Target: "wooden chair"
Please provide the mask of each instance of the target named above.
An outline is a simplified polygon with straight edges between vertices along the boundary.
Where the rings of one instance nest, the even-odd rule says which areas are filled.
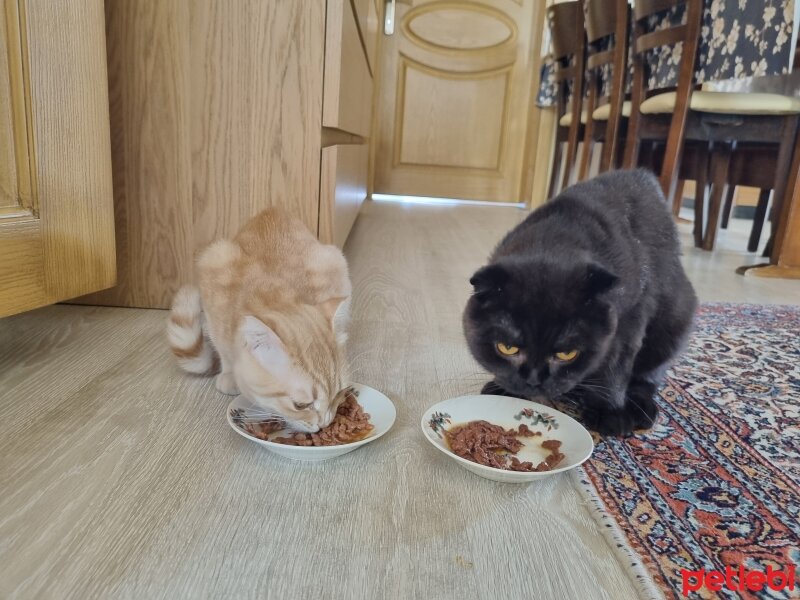
[[[584,18],[582,0],[555,4],[547,9],[547,19],[551,33],[553,56],[556,67],[555,76],[558,85],[557,106],[558,122],[548,197],[553,198],[560,189],[569,185],[576,163],[578,144],[582,131],[582,102],[584,90],[584,59],[585,47]],[[559,188],[558,177],[562,161],[562,145],[567,144],[563,177]]]
[[[637,166],[641,141],[645,140],[666,142],[666,147],[659,177],[665,195],[669,200],[674,194],[683,146],[690,96],[694,83],[693,79],[699,38],[703,4],[702,0],[636,0],[633,9],[634,42],[632,50],[634,63],[631,107],[623,165],[629,169]],[[673,46],[682,41],[682,56],[677,88],[677,102],[673,102],[670,112],[652,115],[641,107],[642,103],[652,97],[660,96],[665,94],[644,90],[647,52],[666,45]],[[688,5],[686,25],[673,26],[656,32],[648,31],[647,22],[648,18],[662,11],[684,4]],[[673,207],[676,215],[680,207],[680,198],[676,198]]]
[[[588,176],[595,143],[599,142],[603,144],[600,162],[600,173],[614,168],[622,160],[618,153],[624,146],[624,119],[630,114],[631,102],[625,99],[625,83],[628,70],[627,64],[629,12],[628,0],[585,0],[585,23],[587,46],[587,78],[588,96],[586,102],[583,147],[580,164],[579,179],[583,180]],[[609,67],[611,71],[610,79],[606,81]]]
[[[775,181],[779,147],[776,143],[771,145],[734,146],[727,174],[727,190],[722,211],[721,229],[727,229],[733,206],[733,199],[737,185],[759,188],[760,192],[754,215],[747,247],[748,252],[756,252],[759,246]],[[704,242],[709,248],[713,248],[715,237],[715,229],[708,229]]]
[[[629,122],[624,162],[625,166],[635,166],[641,140],[665,141],[664,159],[659,170],[662,188],[668,199],[672,198],[674,215],[679,213],[681,198],[674,195],[685,144],[689,140],[706,147],[711,154],[706,181],[701,173],[695,205],[695,243],[709,250],[713,248],[722,202],[727,188],[733,150],[738,145],[757,147],[766,144],[777,145],[772,188],[777,211],[785,190],[785,174],[789,167],[800,111],[800,99],[775,94],[708,91],[696,91],[694,77],[704,0],[637,0],[634,6],[634,72],[631,115]],[[678,42],[683,45],[677,88],[669,91],[644,92],[645,54],[650,50]],[[687,23],[652,32],[647,31],[646,20],[652,15],[678,5],[686,5]],[[710,186],[710,203],[706,217],[707,191]]]

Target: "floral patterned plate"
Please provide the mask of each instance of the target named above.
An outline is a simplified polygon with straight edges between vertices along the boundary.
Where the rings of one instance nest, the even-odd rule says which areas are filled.
[[[430,407],[422,417],[421,426],[426,439],[435,447],[464,468],[482,477],[496,481],[512,483],[530,482],[577,467],[590,457],[594,448],[592,437],[582,425],[567,415],[547,406],[521,399],[489,395],[475,395],[449,399]],[[445,439],[444,432],[452,427],[476,420],[484,420],[508,429],[517,429],[523,422],[532,430],[543,435],[530,438],[518,438],[525,445],[516,455],[520,461],[530,461],[537,464],[547,456],[548,451],[540,446],[543,441],[552,439],[562,441],[561,451],[566,457],[553,470],[545,472],[518,472],[484,466],[458,456],[451,451]]]
[[[352,388],[358,393],[358,401],[364,411],[370,415],[370,422],[374,428],[366,438],[351,443],[329,446],[314,447],[296,446],[287,445],[260,439],[249,434],[240,425],[242,417],[246,418],[248,411],[253,409],[249,401],[242,396],[238,396],[228,405],[227,418],[229,424],[237,433],[274,453],[293,460],[308,461],[320,461],[343,455],[377,439],[387,432],[393,426],[396,416],[396,410],[390,399],[379,391],[361,384],[352,384]],[[269,437],[279,437],[291,434],[286,430],[280,430]]]

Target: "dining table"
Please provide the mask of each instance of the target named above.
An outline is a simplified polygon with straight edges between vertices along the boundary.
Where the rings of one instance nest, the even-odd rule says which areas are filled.
[[[776,93],[800,97],[800,70],[792,70],[797,44],[797,33],[794,23],[800,22],[800,3],[777,0],[741,0],[723,3],[715,0],[703,0],[705,5],[694,81],[705,90],[715,91]],[[769,257],[768,263],[740,267],[737,272],[750,276],[800,279],[800,137],[798,135],[780,213],[773,215],[772,231],[765,255]],[[676,87],[678,68],[675,58],[681,51],[676,47],[666,46],[648,54],[645,87],[648,92]],[[556,105],[558,87],[555,78],[556,65],[549,55],[543,58],[536,100],[537,107],[548,108]],[[649,28],[656,31],[670,24],[685,22],[685,4],[654,15],[648,21]],[[630,92],[629,81],[626,85],[626,93]]]

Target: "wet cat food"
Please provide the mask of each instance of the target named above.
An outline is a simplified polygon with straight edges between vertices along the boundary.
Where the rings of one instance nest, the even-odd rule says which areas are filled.
[[[507,429],[484,420],[480,420],[453,427],[444,432],[447,443],[453,452],[458,456],[485,466],[514,471],[539,472],[548,471],[560,463],[564,456],[560,451],[561,442],[557,440],[546,440],[541,446],[551,453],[537,465],[529,461],[522,462],[515,455],[524,445],[518,438],[539,436],[542,432],[533,432],[526,424],[521,424],[518,429]]]
[[[357,400],[356,393],[348,389],[345,399],[337,409],[337,413],[330,425],[315,433],[295,433],[289,436],[269,439],[270,435],[284,428],[286,423],[280,422],[258,422],[252,423],[240,422],[240,426],[249,434],[259,439],[287,445],[302,446],[328,446],[345,444],[359,441],[367,437],[374,427],[369,421],[370,415],[364,412]]]

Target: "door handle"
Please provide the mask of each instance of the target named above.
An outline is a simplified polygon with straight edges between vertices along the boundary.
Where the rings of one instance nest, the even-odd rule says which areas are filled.
[[[394,31],[395,21],[395,0],[385,0],[384,34],[388,36],[393,35]]]

